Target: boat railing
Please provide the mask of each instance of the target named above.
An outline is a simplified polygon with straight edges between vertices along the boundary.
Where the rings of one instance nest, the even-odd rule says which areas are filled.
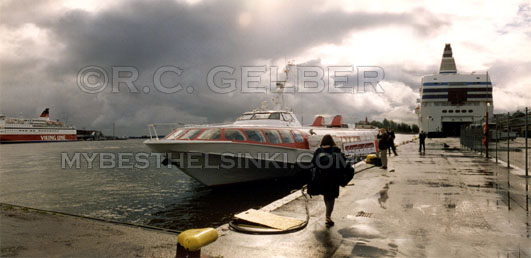
[[[213,123],[211,124],[187,124],[182,127],[188,128],[195,127],[208,128],[213,127],[217,127],[231,125],[234,123]]]
[[[184,124],[180,123],[156,123],[152,124],[148,124],[148,128],[150,140],[160,140],[159,133],[160,129],[162,129],[166,135],[176,129],[180,127],[184,127]],[[169,127],[169,131],[166,133],[168,129]]]

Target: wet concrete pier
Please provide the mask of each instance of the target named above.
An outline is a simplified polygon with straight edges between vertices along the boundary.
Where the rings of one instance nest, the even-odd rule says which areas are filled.
[[[177,234],[137,227],[121,225],[73,216],[3,204],[0,207],[0,257],[175,257]]]
[[[426,154],[419,154],[417,143],[411,143],[399,147],[399,156],[391,158],[388,171],[376,167],[367,169],[367,165],[357,167],[358,171],[366,169],[354,177],[354,185],[342,188],[332,217],[336,223],[332,228],[326,229],[322,197],[312,198],[308,203],[311,216],[309,224],[303,231],[281,235],[250,235],[233,232],[224,225],[218,229],[221,235],[220,239],[203,250],[208,255],[218,257],[364,257],[394,256],[399,257],[531,257],[531,248],[529,206],[529,190],[525,187],[529,179],[469,151],[461,150],[457,139],[429,139]],[[305,218],[304,197],[298,197],[274,209],[272,213],[299,218]],[[443,142],[448,144],[451,148],[443,148]]]

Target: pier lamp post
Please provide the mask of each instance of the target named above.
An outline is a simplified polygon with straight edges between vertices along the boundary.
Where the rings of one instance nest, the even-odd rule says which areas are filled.
[[[489,84],[488,71],[486,73],[486,80],[485,87],[486,85],[485,92],[485,104],[486,109],[485,116],[485,128],[484,132],[485,136],[485,155],[488,160],[489,157],[489,129],[488,114],[488,110],[491,103],[489,101],[489,90],[488,92],[489,86],[488,88]]]
[[[486,157],[488,160],[489,156],[489,128],[488,113],[488,109],[490,105],[490,102],[487,101],[486,107],[485,120],[485,132],[484,130],[485,138],[485,151]]]
[[[428,121],[427,126],[427,130],[426,131],[428,132],[426,132],[429,139],[429,134],[430,128],[429,123],[430,125],[430,120],[434,119],[433,118],[432,116],[427,116],[427,121]]]

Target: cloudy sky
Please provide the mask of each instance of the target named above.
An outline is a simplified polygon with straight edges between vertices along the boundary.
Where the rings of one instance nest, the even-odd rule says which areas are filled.
[[[329,92],[289,94],[285,98],[305,124],[310,123],[314,114],[343,114],[346,121],[387,118],[407,122],[416,122],[414,110],[422,75],[437,72],[445,43],[451,43],[459,72],[488,71],[494,85],[494,112],[513,111],[531,104],[531,4],[528,0],[480,1],[305,1],[183,1],[173,0],[151,1],[64,1],[2,0],[0,6],[0,112],[6,115],[30,117],[37,116],[46,107],[51,108],[51,116],[81,128],[99,129],[109,134],[114,121],[118,135],[139,135],[147,133],[146,125],[154,122],[212,123],[230,121],[240,113],[260,106],[261,102],[272,98],[273,94],[241,93],[241,66],[282,67],[289,61],[304,66],[319,66],[326,72],[329,67],[340,66],[358,67],[365,66],[382,67],[386,76],[380,84],[384,92],[327,93]],[[209,71],[221,65],[235,68],[234,74],[223,73],[215,79],[237,79],[238,90],[224,94],[215,93],[207,84]],[[83,92],[78,79],[85,67],[97,67],[107,74],[107,84],[101,84],[105,77],[91,76],[83,85],[92,83],[96,93]],[[163,93],[155,87],[154,76],[160,67],[178,67],[182,71],[179,75],[174,72],[162,73],[159,82],[168,87],[179,83],[183,88],[175,93]],[[134,73],[112,73],[125,69],[134,69],[138,78],[134,83],[137,93],[124,84],[112,85],[117,77],[132,77]],[[348,75],[348,85],[355,87],[357,76],[355,72]],[[267,71],[259,84],[268,84],[270,75]]]

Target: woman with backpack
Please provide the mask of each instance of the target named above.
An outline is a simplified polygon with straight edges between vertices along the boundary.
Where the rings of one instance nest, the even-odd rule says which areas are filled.
[[[339,187],[342,183],[342,172],[347,163],[339,148],[336,145],[331,135],[327,134],[322,139],[319,147],[315,152],[312,161],[315,171],[314,176],[318,175],[317,182],[319,189],[319,193],[323,195],[326,209],[326,226],[330,227],[334,225],[331,216],[334,206],[335,200],[339,195]]]

